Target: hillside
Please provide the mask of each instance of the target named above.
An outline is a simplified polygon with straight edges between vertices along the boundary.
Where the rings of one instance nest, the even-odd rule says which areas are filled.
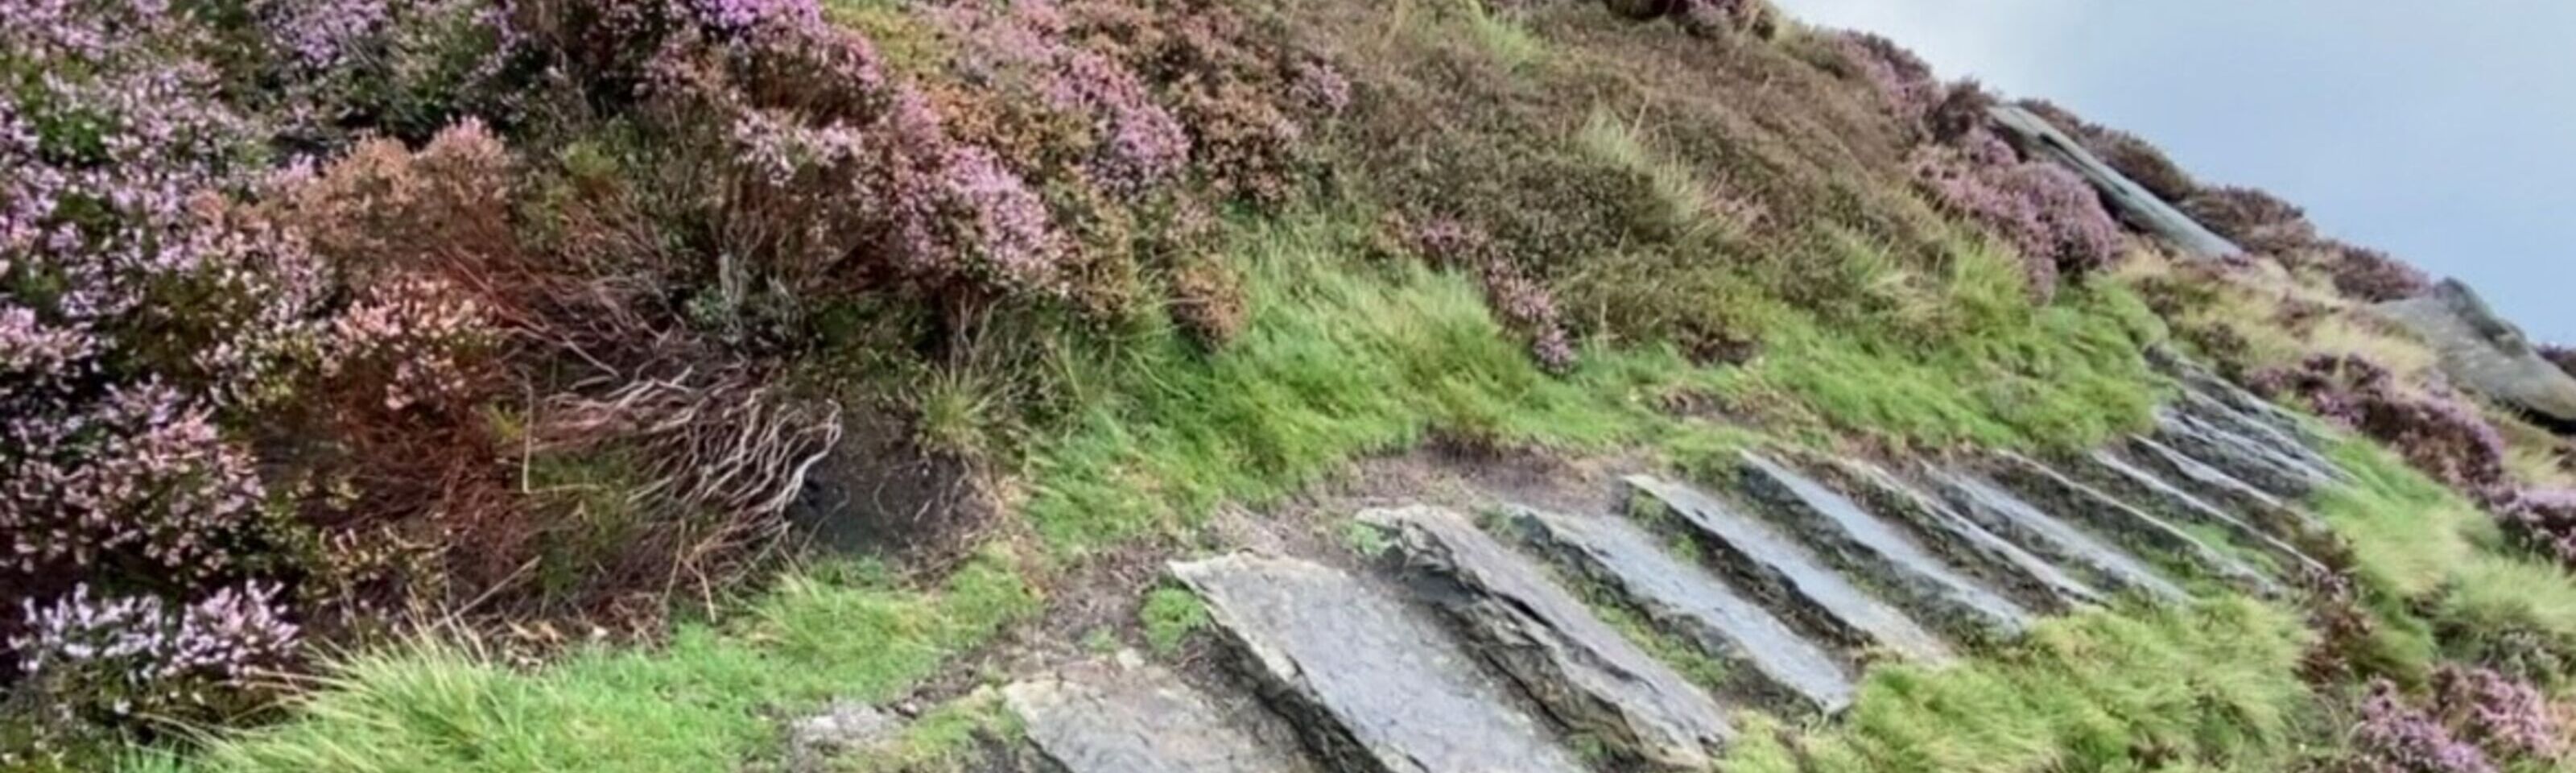
[[[2323,234],[2269,193],[2198,180],[2136,136],[1936,73],[1889,39],[1804,25],[1755,0],[1543,2],[1492,0],[257,0],[0,4],[0,569],[0,770],[243,773],[274,771],[2531,771],[2565,769],[2576,693],[2576,354],[2526,339],[2463,287]]]

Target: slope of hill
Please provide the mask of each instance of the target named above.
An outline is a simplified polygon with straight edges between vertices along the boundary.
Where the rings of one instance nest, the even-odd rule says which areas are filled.
[[[2542,770],[2569,763],[2564,702],[2576,641],[2576,480],[2542,347],[2485,314],[2446,338],[2389,311],[2459,296],[2386,255],[2319,236],[2287,202],[2194,180],[2136,137],[1936,75],[1885,38],[1804,26],[1752,0],[1593,4],[1464,0],[759,0],[0,4],[0,516],[13,544],[0,565],[0,768],[37,771],[1362,770]],[[2509,356],[2515,387],[2459,375]]]

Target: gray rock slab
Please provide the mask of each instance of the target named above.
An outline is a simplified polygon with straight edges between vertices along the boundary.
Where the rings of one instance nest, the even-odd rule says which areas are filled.
[[[2038,503],[2054,512],[2064,513],[2111,537],[2116,542],[2166,555],[2200,573],[2244,590],[2269,597],[2278,597],[2284,590],[2274,581],[2172,523],[2039,462],[2017,455],[2003,454],[1994,469],[1997,479],[2028,501]]]
[[[2095,188],[2105,205],[2131,226],[2155,235],[2193,254],[2204,257],[2230,257],[2243,254],[2242,248],[2212,231],[2103,162],[2070,137],[2035,114],[2015,105],[2002,104],[1989,108],[1989,113],[2004,131],[2016,139],[2015,145],[2076,172]]]
[[[2158,409],[2153,439],[2277,496],[2292,498],[2303,497],[2321,487],[2345,483],[2349,478],[2338,466],[2283,433],[2229,411],[2206,398],[2187,393],[2180,402]]]
[[[1858,460],[1842,459],[1829,468],[1852,493],[1876,511],[1911,526],[1914,532],[1949,556],[1965,561],[1965,569],[1992,586],[2003,589],[2037,609],[2056,612],[2107,601],[2107,594],[2051,562],[1984,527],[1955,508],[1885,468]]]
[[[1526,713],[1435,620],[1349,573],[1301,560],[1238,554],[1172,565],[1171,573],[1205,601],[1213,622],[1245,656],[1250,672],[1265,684],[1267,694],[1335,768],[1376,773],[1577,773],[1585,768]]]
[[[1790,626],[1707,571],[1667,551],[1649,531],[1623,518],[1565,515],[1523,508],[1514,511],[1512,521],[1532,542],[1555,551],[1561,561],[1611,589],[1661,629],[1677,634],[1730,667],[1730,692],[1738,682],[1752,692],[1805,710],[1833,714],[1848,706],[1855,688],[1848,667],[1826,647],[1801,636]]]
[[[1772,457],[1745,452],[1738,460],[1742,490],[1779,524],[1796,535],[1819,556],[1849,576],[1859,577],[1898,601],[1918,618],[1957,634],[1969,636],[2016,635],[2028,627],[2033,615],[2019,605],[1968,577],[1901,528],[1864,509],[1858,502]]]
[[[1654,658],[1595,615],[1584,601],[1556,582],[1544,566],[1493,539],[1456,511],[1424,506],[1364,511],[1359,520],[1391,533],[1412,584],[1459,622],[1481,653],[1507,673],[1562,724],[1612,744],[1628,756],[1674,770],[1705,770],[1733,734],[1718,703],[1670,666]]]
[[[1944,640],[1835,570],[1794,539],[1737,508],[1689,486],[1653,476],[1638,475],[1624,478],[1636,503],[1659,505],[1675,515],[1705,546],[1722,555],[1715,562],[1743,588],[1764,601],[1775,613],[1801,622],[1850,644],[1880,647],[1904,657],[1925,662],[1947,663],[1956,657]]]
[[[1944,498],[1950,501],[1961,514],[2028,551],[2087,577],[2094,584],[2113,589],[2134,592],[2165,600],[2186,600],[2189,594],[2136,556],[2066,521],[2052,515],[1979,474],[1954,468],[1931,468],[1926,473]]]
[[[2472,289],[2455,279],[2446,279],[2423,296],[2376,305],[2373,310],[2408,330],[2436,350],[2442,370],[2454,384],[2504,404],[2514,406],[2562,423],[2576,422],[2576,378],[2541,356],[2521,329],[2494,313]]]
[[[2273,536],[2297,545],[2328,534],[2328,527],[2297,503],[2280,497],[2204,463],[2149,437],[2133,437],[2124,442],[2127,458],[2212,502],[2244,516],[2255,525]]]
[[[1021,718],[1029,744],[1068,773],[1312,773],[1314,767],[1286,751],[1265,744],[1250,733],[1226,721],[1226,713],[1209,698],[1160,667],[1146,666],[1128,668],[1091,662],[1051,677],[1011,684],[1002,690],[1006,706]]]
[[[2072,461],[2082,480],[2116,497],[2163,516],[2216,529],[2234,543],[2257,550],[2283,569],[2324,571],[2324,567],[2293,546],[2193,492],[2183,488],[2110,449],[2098,449]]]

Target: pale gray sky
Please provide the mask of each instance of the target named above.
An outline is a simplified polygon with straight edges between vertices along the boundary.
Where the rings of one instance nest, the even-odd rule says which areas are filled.
[[[2352,0],[1775,0],[1807,22],[1879,31],[1921,53],[1947,76],[1972,75],[2011,95],[2052,98],[2093,120],[2148,137],[2203,180],[2263,187],[2305,207],[2327,233],[2386,250],[2433,273],[2465,279],[2538,339],[2576,343],[2576,3],[2565,0],[2463,0],[2447,3]]]

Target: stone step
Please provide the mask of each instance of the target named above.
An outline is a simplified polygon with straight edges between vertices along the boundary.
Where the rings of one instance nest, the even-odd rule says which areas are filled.
[[[1476,651],[1509,676],[1564,726],[1605,742],[1624,755],[1672,770],[1705,770],[1733,733],[1716,701],[1667,664],[1660,662],[1599,618],[1580,598],[1556,583],[1545,567],[1494,540],[1457,512],[1439,508],[1418,506],[1365,511],[1359,520],[1391,535],[1409,584],[1460,624]]]
[[[2186,600],[2190,595],[2143,561],[2124,550],[2042,510],[1980,474],[1954,468],[1928,468],[1926,474],[1940,494],[1962,514],[1992,532],[2006,538],[2027,551],[2084,576],[2090,583],[2106,588],[2137,593],[2169,601]]]
[[[1960,573],[1909,534],[1805,474],[1765,455],[1746,453],[1739,457],[1738,476],[1744,493],[1830,565],[1897,600],[1918,618],[1953,634],[1965,637],[2014,636],[2027,629],[2033,617],[2027,610]]]
[[[1678,635],[1730,666],[1729,691],[1741,688],[1770,700],[1785,702],[1801,710],[1833,715],[1849,705],[1854,688],[1849,668],[1826,647],[1804,638],[1790,626],[1703,569],[1665,550],[1650,531],[1619,517],[1565,515],[1515,507],[1510,520],[1531,543],[1552,550],[1563,564],[1612,590],[1661,629]]]
[[[1879,647],[1908,659],[1943,664],[1956,658],[1945,641],[1828,566],[1806,547],[1760,520],[1693,487],[1651,476],[1637,475],[1624,479],[1631,492],[1629,500],[1637,505],[1660,508],[1672,514],[1697,541],[1717,554],[1711,562],[1737,584],[1784,618],[1798,621],[1847,645]]]
[[[2002,454],[1993,469],[1997,480],[2028,502],[2036,503],[2050,512],[2067,514],[2130,548],[2155,552],[2184,564],[2196,572],[2258,595],[2277,597],[2283,590],[2276,582],[2175,525],[2034,460],[2012,454]]]
[[[2072,466],[2078,479],[2117,498],[2167,518],[2216,529],[2237,545],[2254,548],[2282,569],[2324,571],[2324,567],[2289,544],[2203,498],[2172,483],[2110,449],[2098,449],[2075,460]]]
[[[2265,428],[2261,434],[2274,435],[2289,444],[2311,451],[2322,450],[2332,439],[2316,430],[2314,423],[2245,389],[2202,366],[2183,360],[2169,352],[2151,350],[2149,360],[2156,368],[2174,378],[2184,391],[2208,407],[2223,410],[2227,415],[2222,424],[2249,422]]]
[[[1947,555],[1964,561],[1966,570],[1991,586],[2004,589],[2027,605],[2047,612],[2065,612],[2079,606],[2105,604],[2108,594],[2058,566],[1987,529],[1952,506],[1883,467],[1845,458],[1826,468],[1841,485],[1874,510],[1911,527],[1914,533]]]
[[[2275,537],[2296,545],[2331,534],[2327,526],[2296,503],[2274,495],[2149,437],[2137,436],[2128,439],[2124,444],[2129,459],[2177,484],[2233,512],[2246,516],[2248,521]]]
[[[2234,429],[2211,420],[2209,416],[2225,414],[2209,410],[2193,410],[2194,406],[2207,409],[2206,399],[2189,394],[2178,404],[2157,409],[2154,439],[2201,462],[2280,497],[2302,498],[2320,487],[2346,482],[2331,462],[2314,456],[2305,446],[2281,437],[2265,440],[2245,436],[2238,429],[2260,430],[2259,426],[2240,421]]]
[[[1020,718],[1028,744],[1067,773],[1315,773],[1315,767],[1291,751],[1259,741],[1254,734],[1233,723],[1215,701],[1161,668],[1142,664],[1083,663],[1050,677],[1011,684],[1003,689],[1005,705]]]
[[[1488,773],[1507,770],[1531,773],[1577,773],[1585,768],[1536,721],[1516,708],[1508,690],[1492,681],[1435,620],[1352,574],[1302,560],[1237,554],[1171,565],[1171,573],[1205,601],[1213,623],[1245,657],[1247,670],[1263,683],[1273,706],[1291,717],[1312,748],[1338,770],[1377,773]]]

